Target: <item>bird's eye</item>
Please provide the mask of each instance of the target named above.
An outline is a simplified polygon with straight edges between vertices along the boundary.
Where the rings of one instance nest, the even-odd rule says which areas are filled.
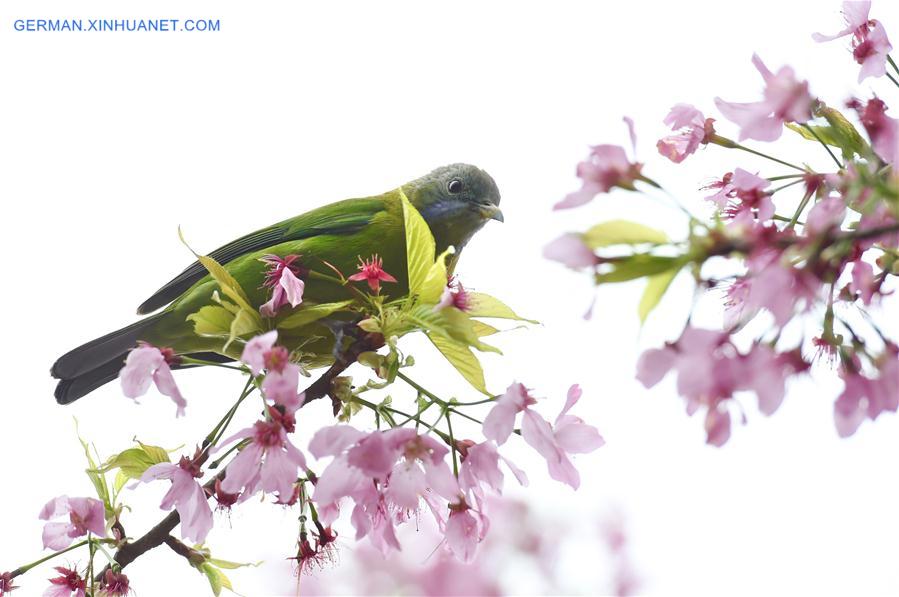
[[[461,180],[457,179],[452,179],[447,185],[447,189],[449,193],[453,194],[457,194],[462,192],[464,186]]]

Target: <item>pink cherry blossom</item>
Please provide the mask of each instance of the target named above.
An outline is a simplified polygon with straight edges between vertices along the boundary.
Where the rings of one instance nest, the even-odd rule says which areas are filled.
[[[811,235],[819,235],[829,231],[834,228],[839,228],[844,219],[847,209],[845,200],[839,196],[832,196],[819,200],[809,212],[806,218],[805,230]]]
[[[521,432],[523,439],[547,460],[550,476],[577,489],[579,482],[579,475],[568,457],[568,453],[588,453],[602,446],[604,441],[595,428],[586,424],[579,418],[566,414],[581,397],[581,390],[576,384],[570,387],[565,405],[552,426],[530,407],[537,403],[522,384],[514,382],[498,400],[484,420],[483,431],[485,437],[500,444],[504,443],[512,433],[517,413],[522,412]]]
[[[265,369],[266,374],[261,386],[263,394],[266,398],[282,406],[290,412],[294,412],[302,405],[303,396],[298,393],[299,379],[301,372],[300,367],[289,360],[289,354],[286,348],[274,345],[277,338],[277,331],[273,330],[248,341],[241,356],[241,361],[248,365],[254,375],[258,375]]]
[[[727,173],[719,180],[703,188],[717,192],[704,198],[715,203],[723,217],[737,220],[737,226],[757,220],[764,222],[770,220],[775,212],[775,207],[771,199],[770,192],[766,191],[771,182],[741,168],[737,168],[732,172]]]
[[[50,580],[51,586],[47,588],[43,594],[43,597],[85,597],[86,581],[76,570],[63,567],[55,567],[54,569],[61,575]]]
[[[489,440],[482,443],[470,445],[465,448],[464,457],[459,472],[459,481],[461,489],[474,501],[483,506],[485,495],[483,488],[486,486],[498,494],[502,494],[504,476],[498,464],[501,459],[512,472],[522,486],[527,486],[529,481],[525,472],[517,467],[510,461],[499,454],[496,444]]]
[[[449,450],[430,436],[418,435],[413,428],[397,428],[382,432],[363,433],[349,426],[337,425],[319,430],[310,443],[310,452],[317,458],[332,456],[333,460],[322,472],[316,484],[313,499],[320,506],[333,505],[346,496],[355,502],[351,518],[358,539],[369,536],[374,546],[383,552],[400,548],[393,528],[395,515],[401,511],[417,510],[422,498],[442,523],[437,496],[448,502],[457,502],[461,494],[460,486],[444,460]]]
[[[694,153],[701,144],[707,144],[714,133],[713,119],[704,117],[702,113],[692,105],[680,103],[674,106],[664,120],[665,124],[672,128],[676,134],[665,137],[657,142],[658,152],[675,163],[680,163],[688,156]]]
[[[218,450],[238,439],[251,439],[250,443],[242,449],[236,458],[228,465],[226,477],[222,484],[222,490],[233,495],[243,490],[245,498],[251,496],[260,490],[269,493],[277,492],[279,499],[285,500],[291,496],[298,476],[298,469],[306,470],[305,456],[291,443],[287,435],[295,430],[295,418],[291,412],[282,413],[277,407],[268,407],[269,419],[262,421],[258,421],[252,426],[238,432],[220,444]]]
[[[547,461],[550,476],[554,479],[567,484],[575,490],[580,486],[580,476],[567,454],[589,453],[603,446],[605,442],[595,427],[586,424],[578,417],[566,414],[580,399],[582,392],[577,384],[570,387],[565,405],[552,426],[531,409],[525,409],[522,421],[521,430],[523,439],[540,453]]]
[[[753,391],[758,398],[759,410],[766,415],[771,415],[778,409],[785,395],[785,382],[789,376],[806,369],[808,365],[794,352],[777,354],[770,346],[756,344],[746,354],[741,354],[731,342],[728,333],[687,326],[679,340],[660,349],[650,349],[643,353],[638,361],[637,379],[647,387],[655,386],[671,369],[677,373],[677,391],[687,402],[687,412],[692,416],[701,406],[707,408],[705,425],[708,443],[719,446],[726,442],[730,435],[730,416],[726,403],[738,391]]]
[[[442,292],[440,300],[433,310],[438,311],[448,307],[453,307],[464,312],[468,311],[472,308],[471,301],[471,295],[458,280],[452,277]]]
[[[536,400],[529,395],[527,390],[522,383],[514,383],[509,386],[504,394],[498,397],[495,404],[484,420],[483,427],[484,436],[500,445],[506,441],[513,431],[516,415],[529,406],[536,404]]]
[[[87,535],[89,533],[101,538],[106,536],[106,525],[104,505],[101,501],[93,498],[70,498],[64,495],[49,501],[42,509],[39,516],[40,520],[48,520],[68,515],[69,522],[48,522],[43,528],[43,543],[45,548],[56,550],[60,550],[69,546],[75,538]]]
[[[155,384],[160,393],[170,397],[177,406],[176,416],[184,416],[186,402],[176,384],[170,366],[177,362],[177,358],[171,348],[158,348],[143,342],[141,345],[130,351],[124,365],[119,374],[124,395],[133,399],[140,397],[148,391],[151,381]]]
[[[555,210],[572,208],[588,203],[598,194],[609,192],[614,186],[635,191],[634,182],[643,178],[641,173],[642,164],[629,161],[625,151],[621,146],[605,144],[592,147],[588,158],[578,164],[576,174],[582,181],[582,188],[570,194],[553,206]],[[633,122],[630,118],[623,119],[628,127],[631,144],[635,147],[635,136]]]
[[[808,82],[800,82],[796,79],[793,69],[788,66],[781,67],[775,75],[768,69],[757,55],[753,55],[752,61],[765,82],[764,99],[758,102],[744,103],[726,102],[720,98],[715,99],[716,104],[723,115],[740,127],[739,140],[754,139],[761,141],[775,141],[781,136],[784,123],[789,122],[805,123],[812,117],[811,110],[814,101],[808,90]]]
[[[853,100],[848,105],[857,111],[861,122],[871,140],[872,147],[879,157],[889,164],[899,164],[899,121],[886,115],[887,105],[880,99],[875,97],[869,100],[863,107],[860,102]]]
[[[395,283],[397,280],[383,269],[382,259],[376,253],[368,260],[364,260],[359,256],[359,272],[348,277],[349,281],[366,281],[372,292],[378,293],[380,290],[380,282],[387,282]]]
[[[131,593],[130,582],[128,578],[125,574],[108,569],[103,577],[100,587],[102,597],[125,597]]]
[[[164,497],[160,506],[164,510],[171,510],[173,506],[177,509],[180,519],[182,537],[190,539],[196,543],[203,543],[213,525],[213,519],[205,491],[196,479],[203,475],[191,459],[183,456],[178,464],[158,463],[148,468],[141,477],[142,482],[147,483],[154,480],[163,479],[171,481],[171,487]]]
[[[20,587],[13,584],[13,578],[10,572],[0,573],[0,597],[10,594],[14,590]]]
[[[277,339],[278,333],[276,329],[257,336],[247,342],[241,356],[241,361],[249,366],[253,375],[259,375],[265,367],[265,360],[266,356],[272,349]]]
[[[862,66],[858,79],[859,83],[869,76],[880,77],[886,73],[886,63],[888,55],[892,48],[882,23],[874,19],[869,19],[870,8],[871,4],[870,0],[846,0],[843,4],[843,14],[847,25],[844,29],[833,35],[813,34],[813,39],[818,42],[825,42],[852,35],[851,46],[854,59]]]
[[[834,418],[837,431],[840,437],[852,436],[866,417],[873,421],[883,412],[896,412],[899,407],[899,393],[895,392],[899,384],[899,347],[889,344],[878,360],[876,376],[867,376],[855,371],[843,371],[844,389],[834,404]]]
[[[543,250],[543,257],[550,260],[557,261],[570,268],[576,269],[596,266],[598,259],[594,253],[584,242],[580,234],[566,233],[545,246]]]
[[[867,306],[871,304],[874,296],[879,290],[879,285],[875,278],[872,265],[860,259],[853,262],[852,275],[850,287],[851,291],[858,294],[863,303]]]
[[[751,277],[746,279],[748,289],[743,308],[750,312],[765,309],[773,315],[777,325],[782,327],[792,318],[798,305],[804,305],[806,309],[814,303],[817,294],[822,286],[822,282],[802,269],[796,268],[778,258],[772,260],[765,265],[757,268]]]
[[[305,270],[296,262],[300,259],[300,255],[287,255],[283,259],[275,255],[267,255],[259,259],[268,266],[264,283],[264,287],[272,290],[272,298],[260,307],[260,313],[267,318],[275,317],[281,308],[288,305],[295,307],[301,304],[305,285],[301,277],[305,274]]]
[[[471,563],[475,557],[478,544],[481,539],[481,525],[470,509],[464,504],[452,507],[446,525],[445,534],[447,547],[454,556],[464,563]]]

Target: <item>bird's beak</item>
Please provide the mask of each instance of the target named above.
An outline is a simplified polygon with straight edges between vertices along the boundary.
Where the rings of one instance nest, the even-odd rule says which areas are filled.
[[[499,222],[504,222],[504,217],[502,212],[498,206],[490,204],[482,207],[480,211],[483,218],[495,220]]]

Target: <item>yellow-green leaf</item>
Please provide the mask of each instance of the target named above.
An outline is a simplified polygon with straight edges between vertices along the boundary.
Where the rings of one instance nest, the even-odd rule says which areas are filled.
[[[404,192],[399,190],[403,208],[409,285],[410,296],[420,293],[428,274],[435,260],[436,248],[435,242],[429,227],[417,210],[409,201]]]
[[[422,284],[419,294],[419,298],[423,303],[432,304],[437,304],[447,285],[448,278],[446,262],[447,258],[454,254],[455,250],[451,245],[438,257],[431,266]]]
[[[613,220],[594,225],[583,234],[583,240],[587,246],[593,249],[608,246],[622,244],[630,245],[647,243],[662,244],[669,242],[668,236],[663,232],[636,222],[624,220]]]
[[[644,291],[638,306],[638,313],[641,323],[645,322],[646,318],[659,303],[673,280],[681,269],[673,268],[669,270],[649,277]]]
[[[242,308],[233,319],[231,323],[228,339],[224,346],[225,351],[236,338],[251,334],[256,331],[261,330],[261,323],[255,310],[250,312]]]
[[[219,569],[216,567],[207,563],[203,563],[200,567],[201,570],[208,579],[213,594],[217,597],[221,595],[222,589],[227,589],[233,591],[233,588],[229,578]]]
[[[477,337],[485,337],[500,332],[497,328],[483,322],[476,320],[472,320],[472,328],[474,332]]]
[[[226,337],[230,334],[231,326],[235,316],[230,310],[222,306],[212,305],[203,307],[198,311],[187,316],[186,320],[194,322],[194,331],[197,335],[207,337]]]
[[[165,450],[159,447],[148,445],[138,442],[138,447],[127,449],[109,458],[97,471],[102,473],[118,468],[122,474],[131,479],[139,479],[147,469],[156,464],[170,461],[168,454]]]
[[[516,314],[513,310],[500,300],[488,294],[477,292],[469,292],[470,307],[467,312],[470,317],[482,317],[508,319],[523,321],[535,324],[540,323],[536,321],[524,318]]]
[[[461,343],[436,334],[426,334],[433,344],[453,366],[473,387],[486,395],[490,395],[486,388],[483,370],[478,359],[468,347]]]
[[[611,270],[594,276],[597,284],[623,282],[643,277],[653,276],[677,267],[682,261],[682,257],[669,257],[645,254],[635,254],[614,263]]]
[[[301,327],[309,324],[343,309],[352,304],[353,300],[348,300],[339,302],[316,304],[318,305],[308,305],[304,303],[299,310],[289,315],[279,322],[277,327],[281,329],[291,329]]]

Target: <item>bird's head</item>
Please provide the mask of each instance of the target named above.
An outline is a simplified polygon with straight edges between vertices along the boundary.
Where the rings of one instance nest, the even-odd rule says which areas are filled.
[[[499,208],[500,198],[498,187],[491,176],[476,166],[460,163],[441,167],[422,177],[404,185],[403,189],[412,203],[432,229],[439,251],[451,244],[460,250],[475,233],[489,220],[503,221],[503,215]]]

